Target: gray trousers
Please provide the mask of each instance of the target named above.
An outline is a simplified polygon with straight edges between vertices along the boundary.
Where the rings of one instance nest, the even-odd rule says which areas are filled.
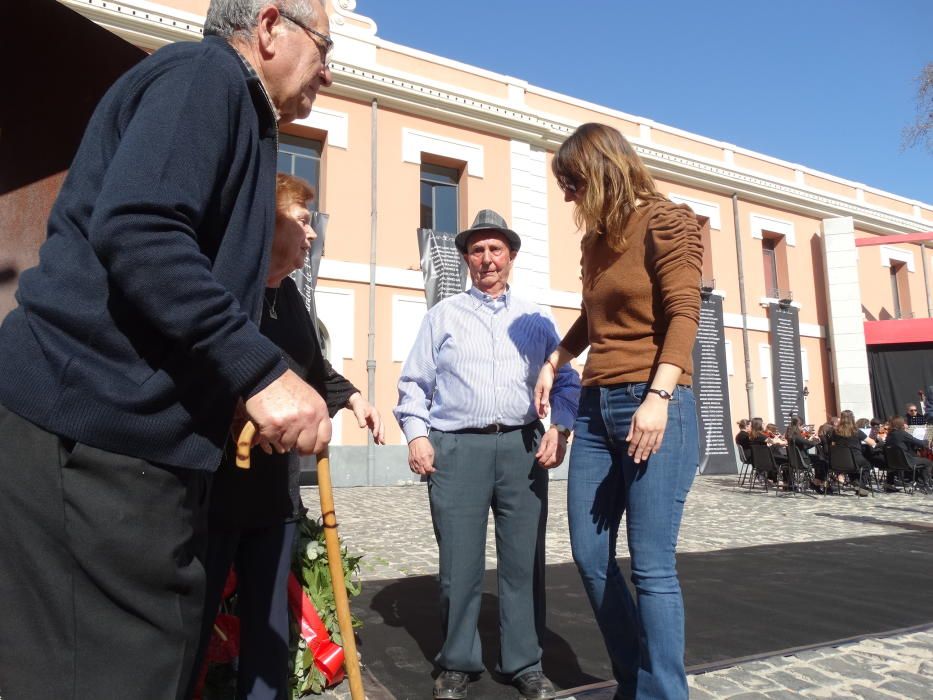
[[[434,661],[443,669],[475,673],[483,671],[482,651],[477,625],[481,604],[487,523],[490,506],[495,518],[500,641],[498,672],[511,677],[541,668],[541,642],[545,621],[544,578],[544,537],[547,512],[548,472],[536,464],[534,456],[544,428],[537,422],[530,427],[501,434],[469,434],[432,431],[429,438],[435,450],[435,472],[429,476],[429,495],[432,517],[439,553],[440,607],[444,643]]]

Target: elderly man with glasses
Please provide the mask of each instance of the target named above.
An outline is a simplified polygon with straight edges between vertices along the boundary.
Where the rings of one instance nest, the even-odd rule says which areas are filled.
[[[329,443],[331,428],[323,398],[288,369],[279,349],[257,328],[273,233],[278,125],[308,115],[318,90],[331,84],[329,21],[321,0],[214,0],[207,11],[204,41],[170,44],[146,58],[115,83],[97,106],[51,214],[38,266],[21,275],[17,306],[0,327],[0,500],[0,590],[5,608],[0,620],[0,692],[6,698],[183,697],[198,636],[204,584],[203,523],[210,473],[217,467],[237,401],[257,425],[260,444],[282,451],[318,452]]]

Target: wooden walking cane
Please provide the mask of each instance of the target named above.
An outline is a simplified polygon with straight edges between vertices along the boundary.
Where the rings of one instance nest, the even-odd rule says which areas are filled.
[[[345,581],[338,534],[329,464],[329,454],[326,448],[317,460],[318,485],[328,562],[332,583],[339,629],[343,643],[345,668],[349,683],[352,700],[364,700],[365,697]],[[252,421],[247,421],[242,430],[237,442],[236,465],[241,468],[250,469],[250,452],[256,427]]]

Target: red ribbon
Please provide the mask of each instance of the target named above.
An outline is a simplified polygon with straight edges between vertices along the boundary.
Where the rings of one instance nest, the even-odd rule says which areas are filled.
[[[299,624],[299,634],[305,641],[313,656],[315,664],[324,676],[329,686],[338,683],[344,678],[343,664],[344,660],[344,650],[332,641],[312,602],[301,586],[294,574],[290,572],[288,582],[288,594],[289,606],[294,618]]]
[[[339,683],[344,677],[344,649],[332,641],[312,602],[303,589],[294,574],[290,572],[288,580],[288,599],[290,611],[299,625],[299,633],[311,651],[316,666],[324,676],[328,686]],[[200,672],[194,699],[200,700],[207,669],[209,663],[229,663],[239,655],[239,619],[235,616],[219,612],[216,618],[214,627]],[[236,591],[237,582],[235,572],[231,568],[221,598],[225,600]]]

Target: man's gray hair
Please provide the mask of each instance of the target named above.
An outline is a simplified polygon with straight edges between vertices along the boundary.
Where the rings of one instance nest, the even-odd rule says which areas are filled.
[[[276,6],[279,10],[303,23],[313,26],[318,18],[318,0],[211,0],[206,15],[204,26],[204,35],[216,35],[228,40],[238,35],[243,38],[252,34],[257,25],[257,17],[261,8],[270,5]]]

